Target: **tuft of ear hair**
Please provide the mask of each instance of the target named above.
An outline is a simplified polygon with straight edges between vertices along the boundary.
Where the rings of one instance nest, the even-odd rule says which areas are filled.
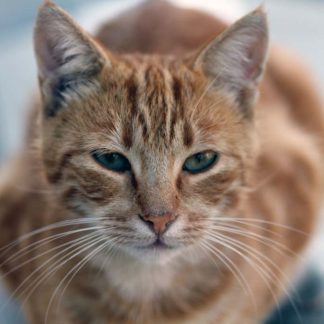
[[[34,45],[38,68],[38,72],[41,90],[44,103],[46,116],[54,116],[62,105],[71,92],[80,93],[89,86],[93,85],[95,76],[100,72],[104,65],[108,60],[96,44],[66,12],[50,1],[45,1],[39,10],[36,25],[34,31]]]
[[[201,50],[195,61],[194,66],[201,69],[210,80],[215,88],[224,90],[231,94],[245,116],[252,116],[251,108],[258,92],[257,87],[263,73],[267,56],[269,44],[267,17],[263,7],[259,7],[239,20],[227,29]]]

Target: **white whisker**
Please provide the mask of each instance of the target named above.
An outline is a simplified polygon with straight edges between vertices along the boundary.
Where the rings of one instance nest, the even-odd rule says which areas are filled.
[[[63,290],[62,297],[63,295],[65,290],[70,283],[76,275],[87,262],[107,246],[111,243],[108,241],[107,243],[106,238],[103,237],[100,241],[104,240],[105,242],[103,243],[98,247],[93,250],[86,256],[80,261],[71,269],[68,272],[63,278],[60,282],[59,284],[54,291],[51,297],[46,310],[45,315],[45,323],[47,323],[50,308],[55,297],[57,293],[66,280],[69,276],[70,274],[74,273],[69,280]]]
[[[99,243],[103,239],[97,236],[95,241],[92,241],[92,243],[87,242],[78,247],[74,250],[71,252],[74,254],[68,253],[68,259],[67,256],[63,256],[60,260],[53,264],[53,267],[50,272],[48,272],[40,278],[36,285],[34,286],[35,282],[32,283],[33,288],[29,292],[22,303],[24,306],[28,299],[37,288],[47,279],[53,274],[60,268],[64,265],[71,261],[73,259],[89,249],[90,249],[95,245]],[[28,289],[32,285],[29,285]],[[79,250],[76,252],[74,251]]]
[[[212,229],[216,231],[223,231],[235,234],[253,239],[258,242],[276,251],[282,255],[287,255],[284,251],[293,256],[302,259],[302,257],[292,250],[283,244],[272,239],[253,232],[248,230],[246,230],[234,225],[229,225],[227,224],[223,226],[214,225],[209,227],[209,229]]]
[[[218,233],[217,234],[209,233],[209,239],[223,245],[228,248],[234,251],[242,257],[252,265],[257,267],[257,270],[263,279],[267,285],[269,290],[273,296],[276,303],[279,309],[279,304],[272,288],[270,290],[270,286],[268,280],[272,281],[273,279],[276,280],[283,290],[288,297],[297,315],[300,316],[297,308],[295,304],[291,298],[285,286],[277,275],[276,276],[270,268],[269,270],[269,265],[265,263],[262,259],[264,259],[278,271],[284,278],[290,282],[288,278],[278,266],[271,260],[258,251],[254,248],[244,243],[234,239]],[[260,262],[261,266],[252,261],[250,257],[248,257],[240,252],[240,251],[249,253],[250,256],[253,257],[255,261]],[[251,260],[253,264],[251,264],[249,260]],[[265,271],[264,268],[268,270],[269,271]]]
[[[58,222],[51,224],[45,226],[32,231],[21,236],[0,249],[0,251],[3,251],[0,256],[4,253],[6,253],[8,249],[9,249],[17,245],[27,239],[30,238],[35,235],[48,231],[63,227],[71,226],[76,225],[81,225],[95,222],[96,221],[105,220],[104,216],[99,218],[90,218],[88,219],[84,218],[68,220]]]
[[[203,240],[198,243],[204,247],[204,248],[208,250],[214,255],[229,269],[236,279],[239,284],[242,288],[245,293],[250,296],[254,306],[256,307],[256,305],[252,291],[246,279],[241,273],[238,268],[232,260],[221,251],[207,241]]]
[[[0,267],[4,265],[6,263],[10,262],[15,259],[20,258],[31,252],[57,240],[64,238],[68,236],[87,231],[92,231],[97,229],[101,229],[101,227],[99,226],[95,226],[93,227],[89,227],[81,229],[73,230],[66,232],[49,236],[38,241],[34,242],[27,246],[19,250],[10,257],[0,264]],[[41,255],[37,255],[39,256],[43,255],[42,253]],[[52,250],[45,252],[46,253],[50,251]]]
[[[81,244],[87,245],[90,240],[90,243],[92,239],[98,235],[99,234],[96,234],[92,233],[85,236],[71,242],[70,241],[70,246],[69,246],[62,251],[59,252],[53,256],[34,270],[31,274],[29,274],[17,288],[13,291],[11,295],[8,299],[8,302],[0,308],[0,311],[8,304],[10,300],[12,300],[28,281],[29,280],[43,268],[47,266],[50,262],[59,256],[72,249],[72,253],[74,252],[73,248],[76,247]],[[33,286],[34,282],[37,281],[38,277],[35,278],[37,279],[33,279],[32,283],[27,286],[24,290],[23,292],[19,293],[19,295],[23,295],[26,290],[31,286]],[[58,262],[59,262],[67,256],[63,254],[63,258],[59,259],[53,266]],[[67,253],[71,255],[71,252]]]

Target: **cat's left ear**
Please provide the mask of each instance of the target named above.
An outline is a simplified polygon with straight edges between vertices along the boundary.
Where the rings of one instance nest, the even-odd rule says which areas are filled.
[[[34,32],[34,45],[38,68],[38,73],[45,111],[45,116],[54,116],[71,97],[82,96],[93,88],[96,83],[96,78],[105,64],[109,64],[109,60],[103,51],[89,35],[63,10],[49,0],[46,0],[40,8]]]
[[[213,83],[214,87],[225,91],[231,95],[242,110],[248,117],[251,113],[250,109],[257,95],[257,86],[264,70],[269,44],[268,27],[266,14],[263,8],[259,7],[254,11],[244,17],[231,26],[205,47],[204,47],[195,60],[194,66],[202,69],[205,74]]]

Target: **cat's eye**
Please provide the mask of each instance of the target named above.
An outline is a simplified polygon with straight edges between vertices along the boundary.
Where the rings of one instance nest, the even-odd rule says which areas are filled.
[[[205,152],[200,152],[193,155],[186,159],[186,160],[183,166],[183,170],[193,174],[200,173],[205,171],[212,167],[218,160],[219,158],[219,154],[213,151],[203,151]]]
[[[106,153],[100,152],[94,151],[96,152],[92,152],[92,156],[94,159],[96,161],[101,165],[107,169],[112,171],[119,172],[125,172],[131,170],[131,166],[130,163],[127,158],[122,155],[118,153],[113,152],[111,153]]]

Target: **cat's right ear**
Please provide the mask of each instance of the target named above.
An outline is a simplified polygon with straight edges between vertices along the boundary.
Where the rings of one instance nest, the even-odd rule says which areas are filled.
[[[45,1],[43,5],[40,7],[34,32],[34,45],[38,68],[38,73],[42,95],[44,103],[46,116],[54,116],[61,107],[73,96],[81,96],[96,85],[96,77],[102,69],[105,64],[109,64],[109,60],[95,42],[74,21],[67,13],[50,1]]]
[[[263,7],[260,7],[239,20],[206,46],[199,53],[195,58],[194,66],[202,69],[205,75],[211,80],[211,84],[216,88],[226,91],[235,101],[244,115],[248,117],[252,115],[251,111],[258,92],[258,86],[265,68],[269,43],[267,17]]]

